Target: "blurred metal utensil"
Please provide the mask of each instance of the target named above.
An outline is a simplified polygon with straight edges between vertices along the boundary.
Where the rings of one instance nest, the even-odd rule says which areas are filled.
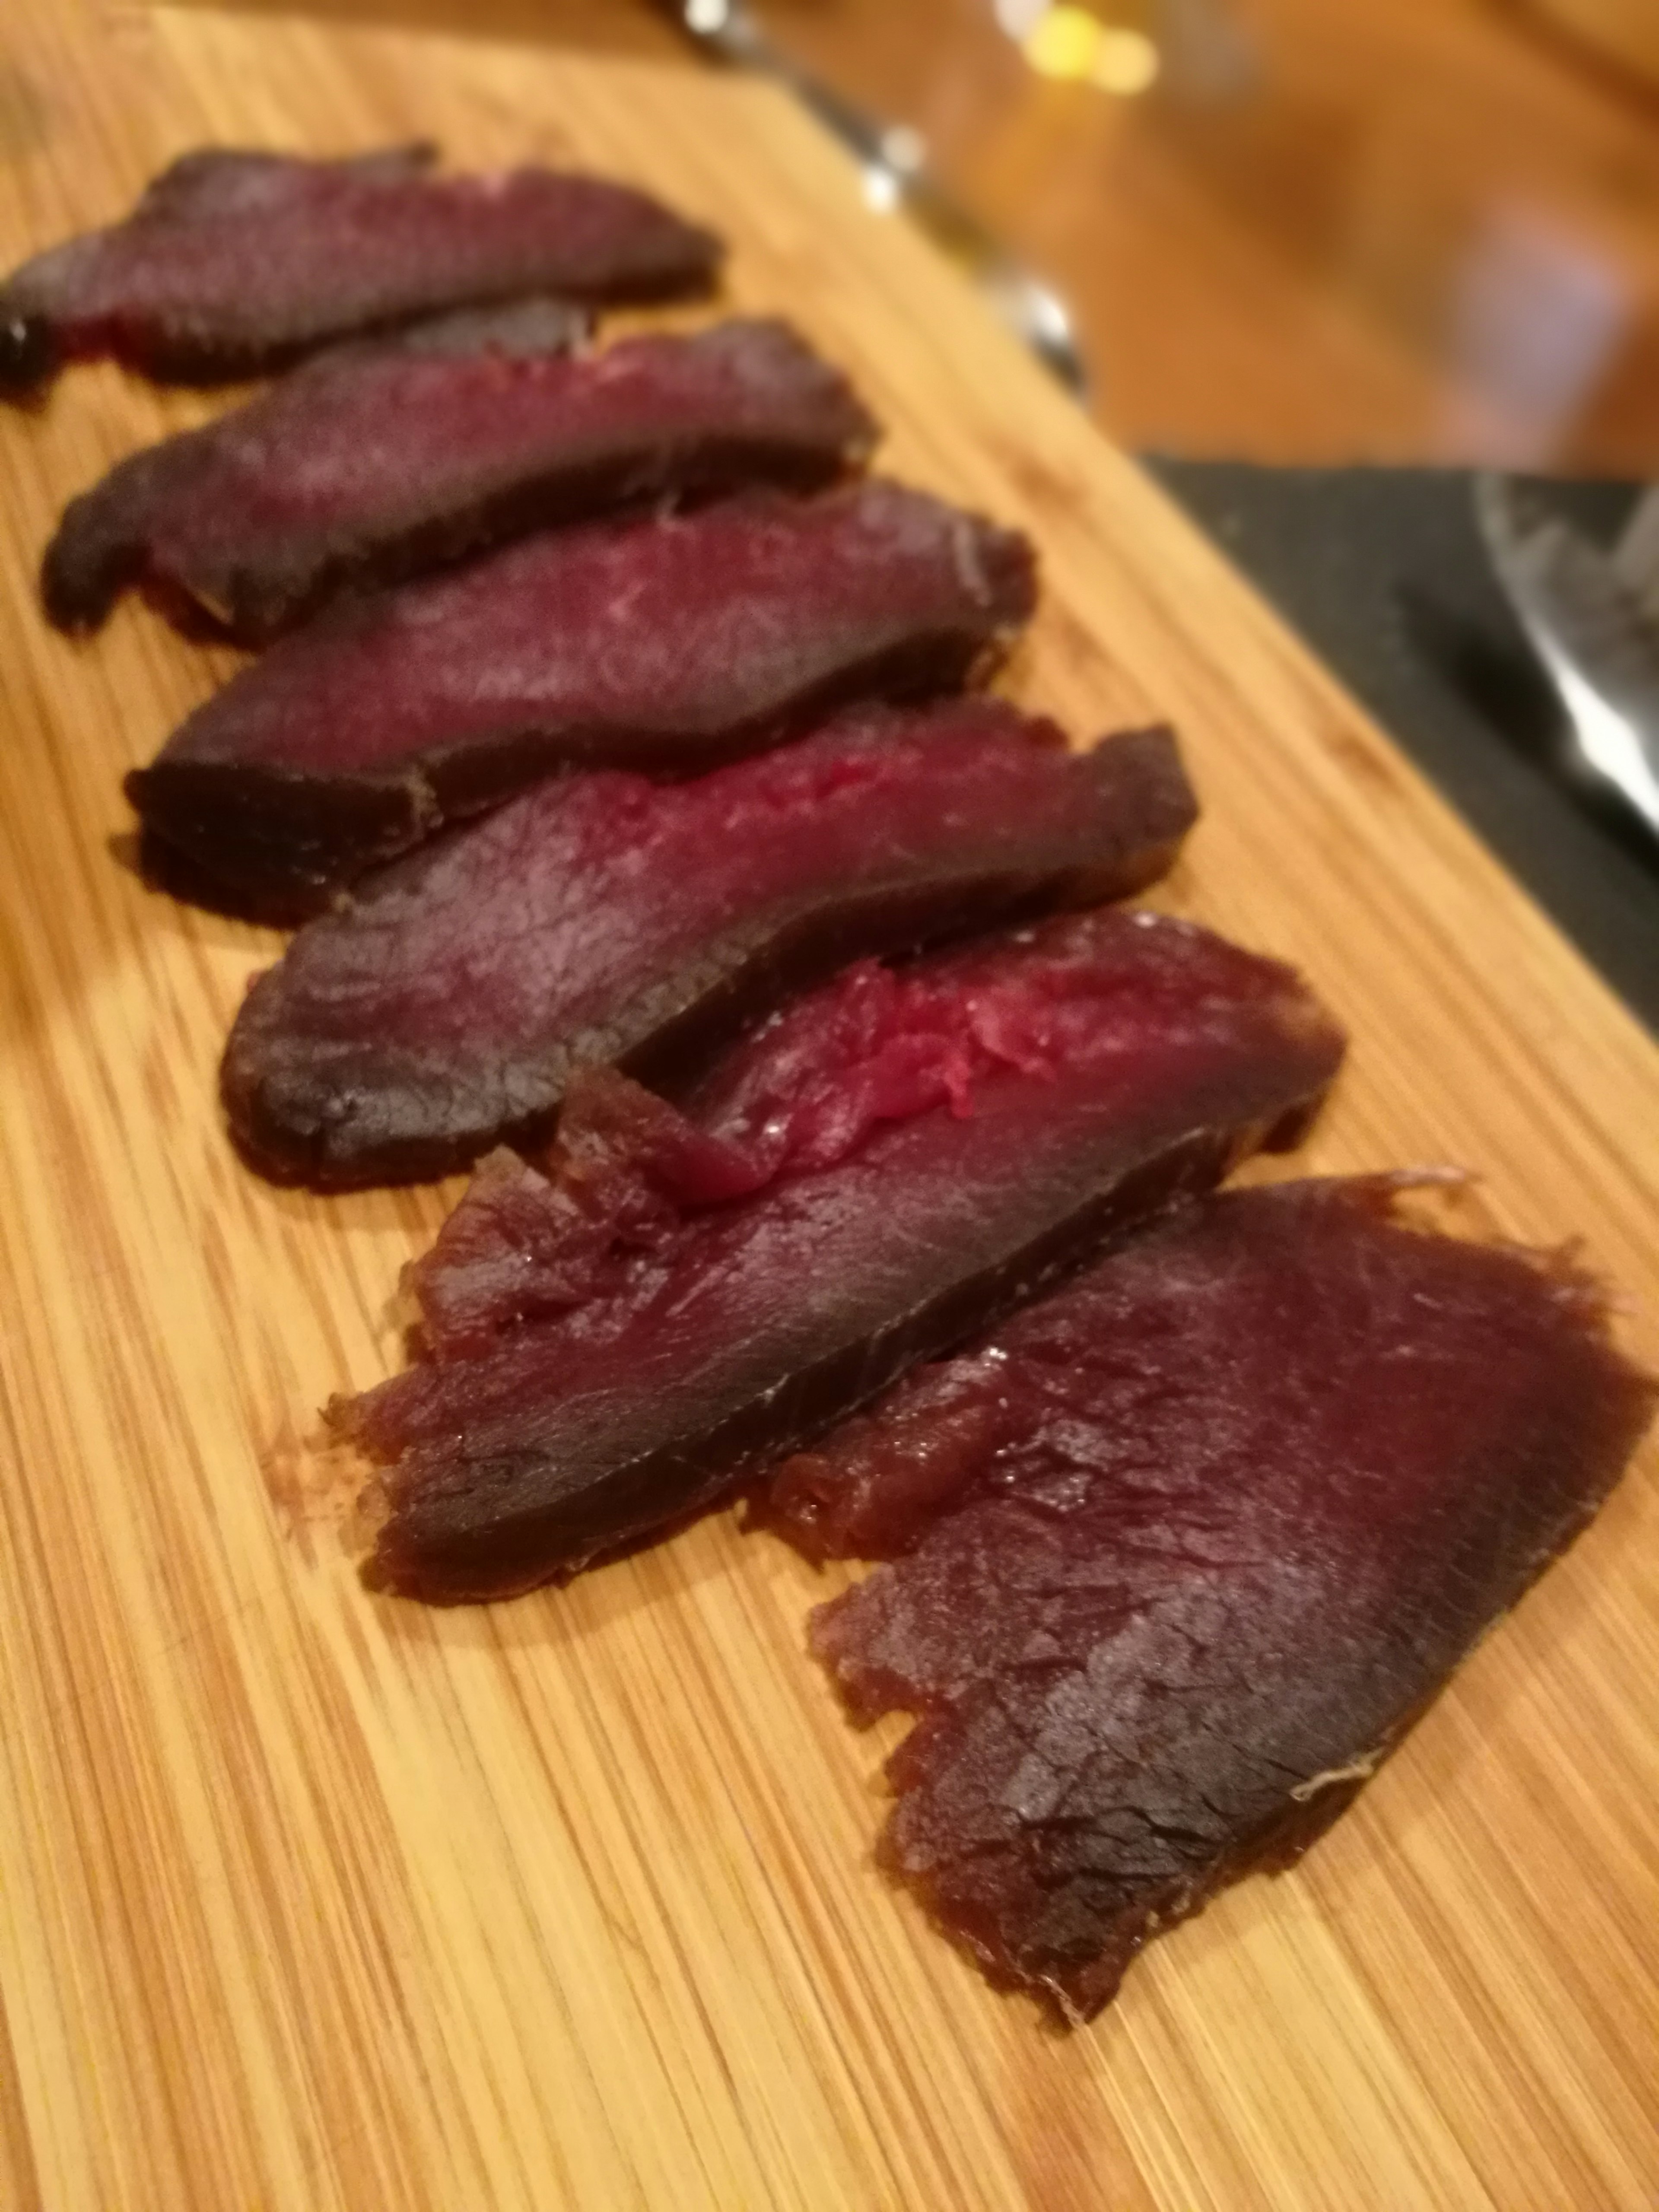
[[[1606,555],[1522,484],[1498,474],[1479,477],[1474,495],[1478,518],[1498,576],[1530,641],[1563,699],[1573,735],[1577,766],[1617,792],[1656,836],[1659,836],[1659,625],[1632,576],[1646,574],[1656,522],[1644,503],[1620,553]]]
[[[785,88],[855,157],[863,173],[867,198],[878,210],[902,209],[972,276],[1000,318],[1075,397],[1086,400],[1089,378],[1070,315],[1060,296],[1007,250],[980,221],[939,185],[928,171],[927,143],[913,128],[884,122],[796,63],[766,36],[743,0],[653,0],[702,50],[723,64],[757,72]]]
[[[1612,556],[1613,568],[1627,588],[1634,594],[1649,620],[1659,628],[1659,489],[1650,489],[1643,495],[1629,518]]]

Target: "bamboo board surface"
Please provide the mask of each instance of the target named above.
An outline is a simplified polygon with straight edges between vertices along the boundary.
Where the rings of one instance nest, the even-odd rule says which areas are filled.
[[[396,1364],[392,1288],[453,1191],[317,1200],[263,1187],[228,1152],[214,1107],[216,1056],[245,982],[278,941],[143,892],[125,861],[119,779],[228,667],[131,606],[90,646],[56,639],[34,611],[33,570],[60,504],[131,446],[206,409],[101,369],[70,374],[41,416],[0,418],[0,892],[5,1066],[0,1085],[0,1338],[7,1463],[0,1478],[0,2204],[60,2212],[630,2206],[1249,2212],[1249,2207],[1650,2207],[1659,2200],[1659,1495],[1652,1446],[1594,1530],[1485,1646],[1357,1807],[1294,1875],[1246,1884],[1146,1956],[1103,2020],[1066,2039],[985,1987],[870,1866],[889,1733],[854,1735],[802,1651],[805,1609],[836,1585],[722,1518],[560,1594],[442,1615],[368,1596],[304,1500],[314,1408]],[[459,163],[569,158],[638,179],[733,238],[732,299],[788,313],[854,374],[890,427],[893,470],[1031,528],[1046,554],[1046,607],[1006,684],[1084,732],[1153,711],[1179,720],[1207,817],[1164,902],[1300,963],[1357,1034],[1352,1073],[1304,1164],[1325,1170],[1455,1159],[1485,1172],[1467,1219],[1539,1242],[1577,1233],[1629,1296],[1632,1348],[1659,1363],[1659,1054],[1389,746],[915,240],[864,212],[854,176],[793,111],[763,89],[690,74],[90,0],[7,0],[0,32],[0,264],[120,210],[166,157],[210,138],[328,151],[433,132]]]

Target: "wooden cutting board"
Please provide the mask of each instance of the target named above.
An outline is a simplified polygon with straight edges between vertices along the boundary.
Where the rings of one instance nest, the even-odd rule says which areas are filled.
[[[0,418],[0,956],[5,980],[0,1222],[6,1463],[1,1491],[0,2202],[65,2212],[416,2208],[1166,2208],[1651,2207],[1659,2198],[1659,1498],[1651,1450],[1588,1538],[1488,1643],[1353,1812],[1294,1875],[1248,1884],[1145,1958],[1107,2017],[1068,2039],[994,1995],[871,1867],[886,1735],[853,1733],[802,1650],[805,1609],[835,1586],[722,1518],[560,1595],[444,1615],[367,1597],[308,1498],[315,1407],[396,1364],[392,1289],[453,1192],[320,1200],[267,1188],[235,1164],[216,1117],[216,1055],[245,982],[278,941],[144,893],[131,872],[119,781],[227,667],[131,607],[88,646],[55,638],[35,613],[33,568],[58,507],[119,453],[205,410],[100,370],[71,374],[41,415]],[[79,0],[6,0],[0,34],[0,264],[121,210],[166,157],[210,138],[331,151],[430,131],[463,163],[568,159],[639,179],[733,238],[733,301],[787,312],[856,375],[891,428],[892,469],[1030,528],[1046,555],[1045,611],[1008,684],[1084,732],[1156,711],[1178,719],[1208,813],[1165,902],[1303,964],[1357,1035],[1353,1068],[1306,1163],[1324,1170],[1452,1159],[1484,1171],[1468,1221],[1538,1241],[1577,1234],[1631,1298],[1630,1342],[1659,1362],[1659,1054],[1421,781],[1223,566],[904,230],[865,211],[854,174],[781,100],[744,83],[496,49]]]

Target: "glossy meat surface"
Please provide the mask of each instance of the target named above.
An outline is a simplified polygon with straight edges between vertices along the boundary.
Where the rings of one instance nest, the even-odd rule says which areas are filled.
[[[319,357],[246,406],[130,457],[70,507],[43,566],[43,597],[52,620],[71,630],[100,623],[123,587],[134,583],[191,627],[208,620],[245,643],[259,645],[311,614],[343,586],[398,581],[540,528],[673,495],[707,494],[755,482],[818,489],[868,457],[877,429],[843,380],[781,323],[732,322],[693,336],[638,337],[575,359],[566,357],[585,324],[571,309],[544,302],[459,317]]]
[[[0,282],[0,396],[27,397],[43,388],[65,361],[111,356],[159,379],[209,383],[278,368],[339,337],[386,329],[456,307],[493,305],[542,293],[580,301],[668,297],[707,289],[720,264],[720,243],[641,193],[601,179],[531,167],[484,175],[434,176],[435,149],[416,145],[332,162],[233,149],[208,149],[182,157],[153,182],[126,220],[48,249]]]
[[[1341,1038],[1292,972],[1175,921],[1109,910],[1052,921],[895,973],[867,963],[791,1007],[724,1057],[678,1111],[610,1070],[574,1082],[545,1176],[496,1157],[413,1274],[428,1358],[335,1417],[386,1469],[374,1579],[432,1601],[496,1597],[577,1571],[592,1559],[714,1502],[757,1465],[808,1440],[904,1370],[1029,1296],[1184,1190],[1206,1188],[1257,1145],[1297,1140],[1341,1058]]]
[[[1244,1872],[1287,1864],[1332,1821],[1469,1649],[1574,1535],[1615,1481],[1651,1411],[1655,1392],[1610,1346],[1601,1293],[1560,1256],[1477,1246],[1398,1221],[1395,1179],[1232,1193],[1182,1211],[947,1364],[915,1372],[873,1410],[777,1474],[765,1516],[812,1557],[848,1553],[895,1559],[813,1617],[812,1644],[861,1717],[898,1708],[921,1716],[888,1769],[897,1797],[880,1854],[1000,1984],[1024,1987],[1076,2021],[1108,2002],[1141,1943]]]
[[[326,1187],[450,1171],[499,1141],[544,1139],[570,1076],[581,1066],[613,1061],[648,1080],[681,1079],[750,1018],[853,957],[912,949],[1014,915],[1128,895],[1164,872],[1196,815],[1172,738],[1157,730],[1109,738],[1086,755],[1066,752],[1060,731],[999,702],[969,699],[917,710],[855,709],[802,742],[673,787],[620,774],[580,775],[544,784],[367,882],[349,908],[310,923],[245,1001],[226,1051],[222,1087],[232,1127],[246,1155],[270,1172]]]
[[[687,776],[768,746],[836,705],[862,697],[907,698],[951,689],[994,659],[1032,611],[1034,557],[1023,538],[922,495],[878,480],[804,502],[755,492],[689,515],[589,525],[533,538],[445,576],[338,606],[274,647],[194,714],[126,788],[147,827],[246,909],[280,918],[318,908],[360,872],[562,768],[612,767]]]

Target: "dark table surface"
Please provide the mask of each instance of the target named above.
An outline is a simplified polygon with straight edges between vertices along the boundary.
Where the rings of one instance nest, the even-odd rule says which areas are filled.
[[[1146,465],[1375,715],[1650,1028],[1659,1033],[1659,846],[1613,807],[1569,786],[1557,765],[1564,721],[1559,700],[1532,656],[1492,572],[1474,521],[1471,477],[1465,471],[1277,469],[1150,458]],[[1552,495],[1594,535],[1611,538],[1634,501],[1633,487],[1608,483],[1552,486]]]

